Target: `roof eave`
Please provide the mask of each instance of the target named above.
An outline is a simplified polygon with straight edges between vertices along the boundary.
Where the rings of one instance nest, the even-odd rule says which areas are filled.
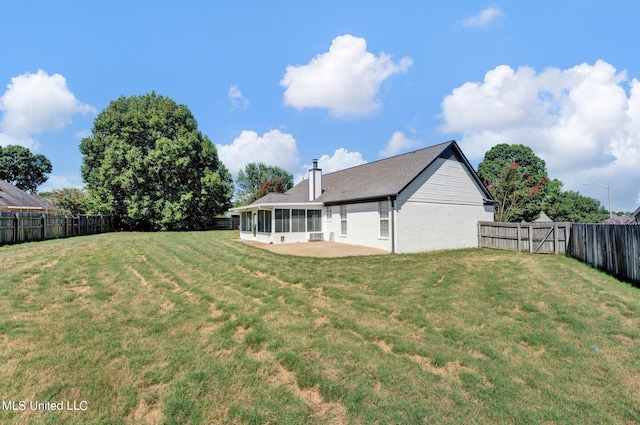
[[[297,202],[275,203],[268,203],[252,204],[244,206],[229,209],[229,212],[239,212],[256,209],[261,209],[266,207],[270,208],[283,207],[290,207],[301,206],[305,207],[308,206],[322,206],[326,204],[319,202],[310,201],[308,202]]]
[[[385,194],[359,198],[352,198],[332,201],[328,201],[324,202],[324,205],[328,206],[348,204],[353,204],[371,202],[385,200],[390,199],[395,200],[399,194],[395,193],[390,194]]]

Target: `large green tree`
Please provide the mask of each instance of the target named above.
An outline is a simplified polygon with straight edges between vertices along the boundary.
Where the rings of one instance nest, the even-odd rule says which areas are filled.
[[[485,157],[478,167],[478,174],[487,188],[498,202],[494,210],[494,217],[496,221],[506,222],[523,221],[534,221],[542,211],[543,203],[556,197],[562,184],[557,180],[549,181],[545,161],[537,157],[529,147],[519,144],[498,144],[485,153]]]
[[[262,183],[254,194],[250,196],[248,202],[251,203],[265,196],[270,193],[284,193],[291,187],[287,187],[285,181],[281,178],[267,180]]]
[[[52,167],[51,161],[41,154],[32,154],[28,148],[16,145],[9,145],[4,148],[0,146],[0,179],[8,181],[19,188],[32,193],[36,193],[38,186],[48,180],[47,173],[51,173]]]
[[[83,161],[81,172],[89,193],[89,202],[94,212],[114,215],[124,224],[133,228],[161,230],[205,228],[216,215],[226,212],[229,207],[233,188],[231,175],[219,159],[212,142],[198,130],[195,118],[185,105],[180,105],[168,98],[152,93],[141,96],[122,97],[112,102],[95,119],[91,136],[83,139],[80,145]]]
[[[236,180],[236,185],[238,205],[245,204],[256,199],[256,194],[261,185],[268,181],[276,181],[281,179],[284,185],[285,191],[293,187],[293,178],[292,174],[277,166],[271,166],[261,163],[249,163],[243,169],[239,171]]]
[[[77,188],[63,188],[53,190],[50,192],[43,192],[39,194],[40,197],[49,200],[59,209],[63,212],[74,214],[87,214],[88,205],[87,194],[85,190]]]
[[[577,192],[573,191],[563,191],[557,197],[545,205],[545,211],[548,216],[555,221],[560,221],[582,223],[601,223],[608,218],[610,214],[600,202],[593,198],[584,196]]]

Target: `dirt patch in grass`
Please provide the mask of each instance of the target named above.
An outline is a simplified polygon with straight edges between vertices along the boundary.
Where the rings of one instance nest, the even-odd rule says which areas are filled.
[[[129,265],[127,265],[127,268],[139,279],[142,286],[148,289],[150,289],[151,286],[149,282],[137,271],[132,267]]]
[[[165,313],[174,309],[175,308],[175,304],[173,302],[169,301],[165,301],[161,306],[160,312],[163,313]]]
[[[251,329],[249,328],[245,328],[244,326],[240,325],[236,327],[236,330],[233,336],[233,340],[237,343],[241,343],[244,339],[245,334]]]
[[[323,317],[317,317],[313,322],[313,326],[314,330],[315,330],[321,327],[330,323],[330,321],[327,317],[321,316]]]
[[[348,423],[346,415],[346,410],[342,404],[337,402],[325,402],[319,391],[318,385],[311,388],[301,389],[298,387],[294,373],[286,369],[278,363],[276,375],[268,378],[268,382],[274,385],[282,385],[293,393],[297,397],[312,411],[315,416],[329,424],[338,425],[342,425]]]
[[[37,273],[39,274],[34,274],[27,277],[23,279],[23,283],[27,283],[31,282],[35,280],[41,276],[41,274]]]
[[[251,350],[252,349],[247,348],[246,353],[248,357],[254,360],[259,361],[273,361],[274,359],[273,355],[270,351],[264,350],[265,349],[256,352]]]
[[[253,360],[272,363],[275,362],[277,365],[274,373],[269,374],[266,378],[267,383],[275,386],[282,385],[291,392],[307,406],[315,416],[329,424],[340,425],[348,423],[346,417],[346,410],[342,404],[337,402],[326,402],[320,393],[318,384],[311,388],[301,389],[298,385],[294,373],[288,370],[278,363],[273,354],[269,350],[252,351],[249,347],[246,351],[246,355]],[[329,375],[335,377],[336,373],[334,370]]]
[[[408,356],[415,361],[425,370],[436,375],[440,376],[453,378],[457,380],[460,373],[464,371],[469,372],[473,372],[474,368],[463,366],[458,358],[457,360],[450,362],[446,362],[442,367],[435,366],[429,358],[417,355]]]
[[[253,271],[239,265],[236,265],[235,268],[245,274],[257,277],[261,279],[265,279],[270,280],[277,283],[281,286],[286,286],[289,284],[284,281],[273,275],[258,271]]]
[[[159,403],[156,403],[151,406],[148,405],[144,399],[142,399],[131,413],[128,418],[138,423],[143,423],[153,425],[162,423],[163,416],[161,410]]]
[[[374,342],[378,345],[383,351],[388,353],[391,352],[392,348],[393,347],[383,340],[379,340]]]
[[[43,265],[42,268],[43,269],[49,268],[54,266],[59,263],[59,259],[55,259]]]

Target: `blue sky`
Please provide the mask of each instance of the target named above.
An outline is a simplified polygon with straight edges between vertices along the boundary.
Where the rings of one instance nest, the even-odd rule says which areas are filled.
[[[546,161],[550,177],[564,181],[564,190],[575,190],[608,204],[606,190],[588,181],[610,186],[613,210],[635,210],[640,204],[640,34],[640,4],[636,1],[581,1],[497,2],[475,1],[429,2],[337,1],[265,2],[230,1],[0,2],[0,145],[21,144],[52,159],[54,173],[42,188],[81,186],[79,142],[89,133],[95,116],[119,96],[141,95],[154,91],[188,106],[198,121],[200,130],[217,146],[221,159],[234,174],[248,162],[262,161],[288,169],[299,181],[315,157],[325,172],[456,139],[474,167],[496,143],[524,143]]]

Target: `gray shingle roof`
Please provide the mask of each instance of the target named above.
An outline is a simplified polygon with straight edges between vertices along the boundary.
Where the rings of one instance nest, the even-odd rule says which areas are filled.
[[[279,203],[285,203],[290,202],[291,195],[287,192],[288,193],[269,193],[261,198],[252,203],[252,205],[266,204]]]
[[[0,180],[0,209],[4,207],[5,208],[11,207],[15,209],[21,206],[26,208],[33,208],[45,210],[53,210],[57,208],[49,201],[48,204],[37,195],[29,194],[4,180]]]
[[[383,198],[397,195],[436,159],[449,149],[453,149],[459,154],[470,169],[472,176],[477,176],[454,140],[444,143],[384,159],[364,164],[339,171],[322,175],[322,194],[313,202],[322,202],[327,204]],[[308,202],[308,180],[304,180],[284,194],[271,193],[253,203],[252,205],[280,203],[303,203]],[[477,182],[484,191],[487,199],[493,199],[478,177]]]

